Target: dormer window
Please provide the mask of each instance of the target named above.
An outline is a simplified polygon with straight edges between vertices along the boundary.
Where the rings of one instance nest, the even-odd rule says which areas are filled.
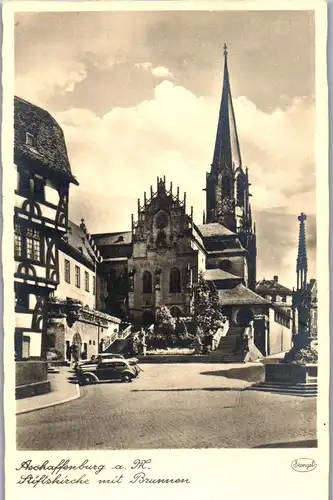
[[[34,135],[28,132],[26,132],[26,145],[27,145],[34,148],[36,147],[36,139]]]

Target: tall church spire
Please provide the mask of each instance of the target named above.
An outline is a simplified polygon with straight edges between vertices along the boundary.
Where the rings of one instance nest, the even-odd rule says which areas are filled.
[[[224,71],[222,95],[218,123],[212,166],[212,171],[216,171],[222,168],[226,165],[230,168],[239,166],[241,166],[241,157],[237,131],[234,111],[233,106],[229,76],[228,63],[228,55],[226,43],[224,44]]]
[[[306,289],[307,279],[308,262],[307,259],[306,239],[305,228],[305,222],[307,218],[305,214],[301,213],[298,217],[299,223],[299,240],[297,260],[296,268],[297,278],[297,290]]]

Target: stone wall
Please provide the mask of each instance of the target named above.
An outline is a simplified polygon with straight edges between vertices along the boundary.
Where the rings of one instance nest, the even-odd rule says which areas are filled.
[[[18,361],[15,363],[16,371],[16,387],[15,394],[17,399],[23,398],[45,393],[50,392],[50,383],[47,379],[47,363],[44,361]]]
[[[274,316],[274,310],[270,307],[269,318],[269,325],[268,348],[268,354],[271,355],[279,353],[288,351],[292,346],[292,337],[291,320],[290,323],[290,328],[288,328],[275,321]]]
[[[118,333],[120,320],[108,321],[99,321],[93,315],[85,311],[81,314],[86,314],[87,318],[80,317],[73,322],[66,318],[50,319],[47,333],[53,337],[54,348],[61,353],[61,360],[70,360],[71,356],[69,356],[68,348],[73,345],[74,339],[80,339],[81,343],[79,355],[85,352],[87,357],[98,354],[101,339],[112,335],[116,329]]]
[[[26,385],[27,384],[45,381],[47,380],[47,363],[44,361],[18,361],[15,363],[16,369],[16,386]]]
[[[189,264],[193,271],[192,279],[196,279],[198,264],[198,256],[196,252],[192,250],[184,256],[174,252],[167,252],[161,256],[155,252],[148,252],[144,258],[137,259],[133,258],[129,259],[129,268],[135,267],[134,286],[134,291],[129,293],[129,307],[134,313],[141,314],[144,309],[153,309],[165,305],[170,308],[177,305],[180,308],[183,315],[191,315],[191,296],[189,292],[187,270]],[[175,267],[180,270],[180,293],[170,293],[170,270]],[[143,293],[143,275],[145,271],[149,271],[152,275],[152,293],[146,294]],[[159,282],[155,272],[160,269]]]

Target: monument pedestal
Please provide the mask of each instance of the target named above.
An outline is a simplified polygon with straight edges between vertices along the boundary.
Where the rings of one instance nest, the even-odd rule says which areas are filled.
[[[292,363],[279,363],[277,364],[265,364],[265,381],[252,386],[251,389],[260,391],[303,396],[317,396],[317,365],[300,365]]]

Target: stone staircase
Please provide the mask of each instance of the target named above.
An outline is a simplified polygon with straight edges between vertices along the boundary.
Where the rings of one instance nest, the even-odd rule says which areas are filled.
[[[106,344],[103,352],[106,353],[110,352],[115,354],[119,354],[124,351],[124,350],[127,346],[131,333],[131,325],[127,326],[124,330],[117,332],[111,337],[109,339],[108,343]]]
[[[220,357],[221,362],[228,363],[240,363],[244,361],[244,355],[242,342],[242,338],[244,331],[244,327],[237,326],[231,325],[226,335],[220,338],[219,344],[215,351],[211,354],[215,357]]]

